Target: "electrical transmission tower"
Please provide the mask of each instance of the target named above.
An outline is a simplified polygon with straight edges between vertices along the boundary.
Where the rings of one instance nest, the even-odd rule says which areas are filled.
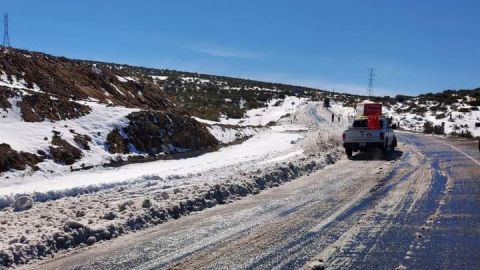
[[[368,82],[367,95],[371,97],[372,95],[373,97],[373,86],[374,78],[375,74],[374,73],[375,69],[373,68],[369,68],[369,75]]]
[[[8,13],[7,13],[5,14],[4,15],[4,28],[3,45],[5,47],[10,47],[10,42],[8,28]]]

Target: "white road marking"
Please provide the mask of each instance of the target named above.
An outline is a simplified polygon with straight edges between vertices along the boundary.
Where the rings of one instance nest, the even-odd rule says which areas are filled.
[[[445,145],[449,146],[465,156],[471,160],[475,163],[480,166],[480,161],[477,160],[471,156],[464,152],[460,149],[455,146],[445,142],[439,140],[439,142]]]

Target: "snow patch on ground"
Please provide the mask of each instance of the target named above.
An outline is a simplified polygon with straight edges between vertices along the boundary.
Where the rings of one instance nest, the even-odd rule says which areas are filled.
[[[207,128],[212,135],[220,142],[224,144],[234,143],[235,141],[247,138],[259,133],[260,132],[265,131],[265,129],[258,127],[253,127],[243,126],[239,127],[235,126],[213,125],[209,125]]]
[[[16,89],[28,90],[36,92],[42,92],[41,90],[36,84],[32,84],[31,88],[28,87],[28,83],[23,79],[17,79],[17,77],[13,75],[10,76],[11,81],[10,79],[9,81],[9,77],[4,71],[0,71],[1,72],[0,77],[0,86],[3,86]]]
[[[1,142],[9,144],[14,150],[35,153],[40,149],[48,153],[54,131],[59,132],[62,138],[72,145],[76,145],[73,131],[77,134],[87,135],[91,137],[90,150],[83,150],[84,157],[71,166],[74,168],[80,168],[82,164],[85,166],[99,165],[108,161],[114,156],[107,151],[104,144],[108,134],[112,129],[117,128],[126,127],[129,122],[126,116],[131,113],[139,110],[119,106],[115,107],[93,102],[83,102],[81,103],[92,108],[91,113],[75,119],[71,119],[52,122],[51,121],[35,122],[25,122],[21,120],[20,110],[17,104],[20,98],[15,98],[11,100],[12,108],[7,110],[6,118],[0,118],[0,134]],[[28,171],[10,171],[2,174],[0,180],[0,186],[10,186],[14,189],[15,186],[20,183],[24,184],[37,179],[50,179],[60,175],[66,175],[70,174],[70,168],[63,165],[57,164],[52,160],[48,159],[38,164],[38,166],[41,170],[36,172]]]
[[[203,84],[203,83],[207,83],[211,81],[208,79],[203,79],[196,77],[180,77],[180,79],[186,82],[192,83],[196,81],[197,81]]]
[[[163,81],[168,79],[170,77],[166,76],[157,76],[151,75],[153,76],[149,76],[155,81]]]
[[[458,105],[457,110],[453,110],[451,106],[447,106],[447,110],[444,112],[436,112],[428,111],[421,115],[409,112],[401,113],[396,113],[394,109],[399,108],[400,104],[390,109],[385,109],[386,113],[393,116],[395,121],[399,122],[401,128],[410,131],[421,132],[423,131],[425,122],[431,122],[434,126],[437,125],[441,126],[443,122],[445,127],[444,130],[447,135],[453,132],[459,133],[463,132],[470,131],[474,137],[480,137],[480,127],[476,127],[475,123],[480,123],[480,110],[465,112],[459,112],[458,109],[463,108]]]
[[[120,82],[125,83],[129,81],[132,81],[137,82],[138,80],[138,78],[127,76],[122,76],[116,75],[117,78]]]
[[[272,122],[276,122],[288,114],[293,115],[299,106],[307,102],[307,98],[300,98],[293,96],[288,96],[284,99],[273,99],[268,103],[266,107],[256,109],[252,109],[247,111],[244,118],[239,119],[229,118],[223,117],[219,119],[221,124],[237,125],[264,126]]]

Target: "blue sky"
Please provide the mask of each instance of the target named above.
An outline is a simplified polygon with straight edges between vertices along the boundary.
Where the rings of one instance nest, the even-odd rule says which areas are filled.
[[[74,58],[102,60],[161,68],[167,68],[296,84],[356,93],[365,93],[368,67],[376,67],[375,93],[380,95],[413,94],[451,89],[480,87],[480,1],[446,0],[427,1],[409,0],[395,1],[355,0],[321,1],[248,0],[236,1],[207,0],[199,1],[159,1],[89,0],[75,1],[53,0],[1,0],[0,13],[8,12],[10,17],[10,38],[13,46]]]

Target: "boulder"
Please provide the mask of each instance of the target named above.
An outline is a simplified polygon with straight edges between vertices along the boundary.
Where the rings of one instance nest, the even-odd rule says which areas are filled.
[[[117,216],[118,215],[111,211],[106,213],[105,213],[103,217],[103,219],[110,220],[112,220],[116,218]]]
[[[65,222],[65,227],[70,227],[68,228],[75,229],[83,228],[86,226],[81,223],[77,221],[73,220],[68,220],[66,221]]]
[[[32,208],[33,206],[33,199],[29,196],[20,196],[16,198],[14,204],[14,210],[18,212],[19,211],[24,211]]]
[[[96,241],[97,241],[95,236],[91,236],[89,237],[88,237],[86,241],[87,245],[92,245],[96,243]]]

